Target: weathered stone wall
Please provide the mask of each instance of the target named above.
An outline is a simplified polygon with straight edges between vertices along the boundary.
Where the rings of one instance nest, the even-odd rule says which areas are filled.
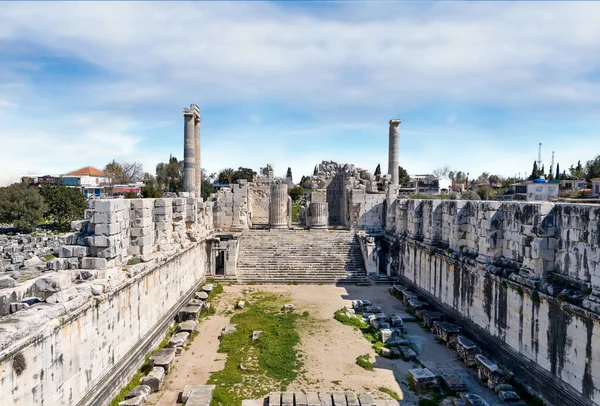
[[[249,196],[249,186],[247,180],[239,180],[237,184],[230,185],[230,188],[224,188],[210,197],[214,205],[214,225],[215,229],[226,230],[241,230],[249,228],[252,224],[250,218],[251,208],[251,204]]]
[[[398,200],[392,203],[396,214],[388,216],[387,230],[392,231],[399,244],[396,274],[461,323],[501,362],[554,405],[600,405],[600,316],[597,308],[600,274],[600,206],[538,203],[413,200]]]
[[[144,351],[133,362],[129,359],[141,345],[149,350],[161,336],[151,337],[156,332],[164,334],[176,310],[184,297],[192,292],[203,281],[207,264],[207,252],[205,242],[199,242],[173,257],[111,287],[104,294],[84,300],[79,296],[65,303],[32,307],[2,320],[0,330],[0,404],[20,406],[72,404],[106,405],[143,361]],[[20,375],[15,371],[13,360],[18,352],[24,356],[26,366]],[[100,392],[104,394],[99,398],[91,395]]]
[[[269,212],[271,193],[271,187],[270,183],[264,182],[250,183],[250,205],[251,221],[253,225],[269,225]]]
[[[379,231],[383,229],[385,224],[385,205],[386,195],[383,193],[367,193],[364,188],[355,188],[348,191],[348,225],[353,228],[357,228],[375,231]]]

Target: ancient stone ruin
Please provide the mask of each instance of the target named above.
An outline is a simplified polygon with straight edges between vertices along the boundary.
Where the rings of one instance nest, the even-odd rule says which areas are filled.
[[[413,200],[398,198],[399,120],[390,120],[388,174],[380,180],[354,165],[325,161],[318,165],[316,174],[304,181],[305,194],[298,224],[292,223],[292,206],[286,182],[276,180],[269,165],[253,183],[242,180],[221,189],[204,202],[200,195],[200,113],[197,105],[184,109],[184,193],[180,198],[92,200],[84,220],[72,223],[73,232],[59,237],[33,236],[0,237],[2,257],[0,283],[0,405],[108,405],[177,318],[181,323],[166,349],[152,356],[153,369],[125,404],[143,404],[147,392],[159,388],[173,360],[195,328],[195,320],[206,296],[197,290],[208,279],[245,283],[396,283],[392,289],[411,312],[447,346],[466,367],[476,368],[481,381],[510,401],[512,394],[505,377],[513,376],[552,405],[585,406],[600,404],[600,205],[472,201]],[[308,393],[272,393],[268,404],[327,404],[362,405],[383,404],[368,393]],[[414,359],[414,351],[402,344],[403,317],[387,316],[373,305],[366,320],[382,332],[385,341],[398,344],[398,355]],[[460,378],[415,367],[410,372],[419,389],[443,382],[460,391]],[[191,386],[184,393],[186,404],[208,404],[212,388]],[[461,404],[483,405],[476,394],[465,394]],[[51,254],[57,257],[43,261],[39,258]]]

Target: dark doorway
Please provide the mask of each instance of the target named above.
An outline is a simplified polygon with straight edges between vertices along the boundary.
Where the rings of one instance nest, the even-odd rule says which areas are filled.
[[[218,251],[216,258],[216,265],[215,274],[218,275],[224,275],[225,267],[225,251]]]

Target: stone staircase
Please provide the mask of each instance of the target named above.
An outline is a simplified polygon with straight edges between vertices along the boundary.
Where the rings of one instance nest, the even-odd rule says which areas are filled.
[[[354,232],[346,230],[326,231],[286,230],[248,230],[243,233],[241,238],[237,266],[238,281],[245,283],[251,282],[262,283],[350,283],[367,282],[366,273],[359,243]]]

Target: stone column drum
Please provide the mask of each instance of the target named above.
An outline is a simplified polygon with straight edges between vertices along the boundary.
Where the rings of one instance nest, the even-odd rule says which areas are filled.
[[[202,180],[201,171],[200,138],[200,122],[201,122],[198,109],[198,114],[195,118],[194,123],[195,123],[194,128],[195,154],[195,196],[199,198],[201,197],[201,184]]]
[[[310,228],[315,229],[327,229],[328,225],[328,219],[329,215],[328,210],[328,204],[325,202],[315,202],[310,204]]]
[[[271,188],[270,211],[270,227],[276,229],[288,228],[288,219],[289,215],[288,210],[288,185],[284,183],[274,183]]]
[[[389,122],[389,147],[388,170],[388,174],[391,175],[391,180],[393,185],[399,185],[399,126],[402,120],[398,119],[391,119]]]
[[[184,117],[184,192],[195,193],[195,154],[196,144],[194,139],[195,131],[195,116],[192,108],[185,108],[183,113]]]

